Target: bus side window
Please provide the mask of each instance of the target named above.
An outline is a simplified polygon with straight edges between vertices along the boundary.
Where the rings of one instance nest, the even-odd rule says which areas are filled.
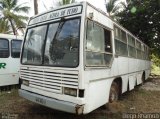
[[[14,58],[19,58],[20,57],[21,47],[22,41],[20,40],[12,40],[11,43],[11,56]]]
[[[112,53],[111,38],[111,32],[99,24],[88,20],[87,25],[86,43],[86,66],[109,66],[111,62],[112,57]]]
[[[0,58],[8,58],[9,56],[9,41],[6,39],[0,38]]]
[[[114,26],[115,41],[115,51],[117,55],[124,56],[128,56],[127,43],[126,32],[125,32],[116,26]]]
[[[112,49],[111,38],[111,32],[108,30],[104,29],[105,35],[105,51],[111,53],[112,53]]]

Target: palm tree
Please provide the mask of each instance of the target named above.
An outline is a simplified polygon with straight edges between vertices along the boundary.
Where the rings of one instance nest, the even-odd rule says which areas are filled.
[[[29,11],[29,7],[24,5],[27,3],[23,3],[19,5],[18,4],[18,0],[0,0],[0,10],[3,14],[3,19],[10,25],[12,30],[15,35],[16,35],[16,28],[23,27],[27,26],[26,25],[25,21],[27,21],[28,17],[27,17],[23,15],[18,14],[21,13],[28,13]]]
[[[10,33],[10,27],[8,23],[8,21],[3,20],[5,19],[0,19],[0,33]]]
[[[108,0],[110,1],[106,3],[106,9],[108,13],[109,16],[113,18],[115,17],[115,14],[117,14],[120,8],[120,5],[121,4],[122,5],[125,3],[121,2],[119,5],[118,3],[117,5],[118,0]],[[105,2],[106,2],[106,1],[105,0]]]
[[[60,7],[62,5],[70,4],[75,2],[75,0],[61,0],[59,3]]]

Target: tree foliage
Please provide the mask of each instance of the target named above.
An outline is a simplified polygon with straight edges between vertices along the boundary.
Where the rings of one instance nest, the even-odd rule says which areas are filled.
[[[8,21],[3,20],[5,19],[0,19],[0,33],[9,33],[10,27],[8,24]]]
[[[141,40],[151,47],[152,52],[160,54],[160,0],[127,0],[127,5],[125,9],[123,11],[118,14],[119,19],[118,20],[120,23],[121,24],[135,35]]]
[[[18,5],[18,0],[0,0],[0,10],[3,14],[3,21],[2,19],[0,20],[6,23],[4,24],[8,24],[6,26],[10,25],[12,30],[15,35],[16,33],[16,28],[23,27],[27,26],[26,25],[25,21],[29,18],[28,17],[23,15],[20,15],[20,13],[28,13],[29,11],[29,7],[24,5],[27,3],[25,3]]]
[[[116,19],[117,15],[119,12],[121,8],[126,7],[124,2],[120,2],[119,0],[109,0],[108,2],[104,1],[106,2],[106,6],[105,4],[108,15],[114,19]]]
[[[156,54],[152,54],[151,57],[152,65],[151,69],[152,67],[152,73],[158,75],[160,75],[160,56]]]

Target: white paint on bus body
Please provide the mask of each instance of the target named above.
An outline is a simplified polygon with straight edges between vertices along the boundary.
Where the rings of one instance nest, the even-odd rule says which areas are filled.
[[[30,20],[29,25],[35,24],[40,22],[44,22],[45,21],[54,19],[58,18],[65,17],[73,15],[80,14],[82,11],[82,6],[74,6],[76,7],[71,7],[63,9],[58,10],[51,12],[50,12],[46,14],[42,14],[41,16],[37,16],[36,18],[31,19],[31,22]]]
[[[1,40],[0,49],[0,86],[4,86],[18,84],[19,82],[19,72],[20,62],[20,58],[19,56],[14,57],[14,55],[12,58],[11,54],[14,54],[11,52],[13,52],[13,48],[15,48],[14,51],[15,49],[16,51],[16,47],[12,47],[11,42],[14,42],[14,40],[18,42],[22,42],[23,38],[24,37],[12,35],[6,34],[0,34],[0,42]],[[6,45],[5,43],[3,44],[2,40],[4,40],[8,42],[8,47],[7,49],[7,46],[3,46],[1,45]],[[8,49],[8,53],[6,55],[9,54],[7,55],[9,56],[5,56],[4,52],[5,54],[6,52],[4,50],[4,49],[6,50]],[[17,55],[16,53],[15,55]]]
[[[150,73],[150,61],[145,60],[136,58],[132,58],[128,56],[118,56],[115,52],[115,46],[114,25],[118,26],[128,34],[132,34],[131,33],[116,23],[110,18],[104,12],[100,11],[93,6],[88,3],[84,2],[82,3],[76,3],[69,5],[63,6],[55,10],[44,13],[32,18],[33,20],[44,15],[48,16],[51,13],[58,13],[62,9],[66,9],[73,8],[78,6],[82,6],[82,12],[80,13],[67,16],[64,17],[65,20],[77,18],[81,18],[79,50],[79,64],[76,68],[68,67],[48,66],[44,64],[42,65],[34,65],[22,63],[20,73],[21,71],[21,79],[28,82],[28,85],[22,84],[20,92],[20,95],[25,98],[34,102],[36,102],[35,98],[40,98],[37,100],[44,100],[41,102],[47,102],[42,105],[56,109],[72,113],[76,113],[77,106],[81,107],[83,108],[82,113],[84,114],[88,113],[105,104],[109,102],[109,95],[112,82],[117,78],[122,78],[122,94],[128,90],[128,84],[129,86],[129,90],[133,90],[137,83],[138,84],[142,83],[142,76],[145,72],[145,79],[147,79]],[[91,66],[87,66],[86,61],[86,38],[87,20],[99,25],[111,32],[112,56],[111,62],[109,66],[96,66],[98,67]],[[61,19],[50,19],[50,20],[46,17],[48,21],[44,21],[40,22],[39,20],[31,21],[28,27],[30,30],[30,28],[49,23],[57,23]],[[76,97],[69,95],[64,94],[64,87],[75,89],[77,89],[77,95]],[[84,97],[80,97],[78,94],[80,93],[79,90],[84,90]],[[98,61],[95,57],[95,63],[98,63]],[[55,107],[58,103],[60,107]],[[72,104],[76,105],[74,108]],[[51,99],[53,102],[51,105]],[[69,109],[66,108],[69,107]]]

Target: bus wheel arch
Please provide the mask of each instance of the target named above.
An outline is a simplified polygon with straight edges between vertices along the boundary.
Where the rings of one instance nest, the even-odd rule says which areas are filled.
[[[115,79],[114,79],[110,87],[109,101],[110,103],[114,102],[118,100],[122,92],[122,79],[123,78],[119,77]]]

